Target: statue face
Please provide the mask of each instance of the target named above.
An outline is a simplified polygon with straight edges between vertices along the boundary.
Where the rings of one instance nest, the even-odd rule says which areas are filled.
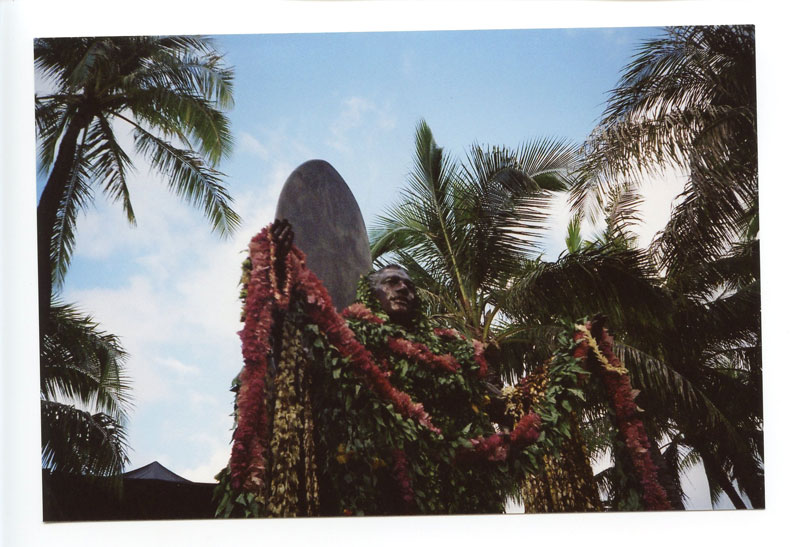
[[[394,323],[405,324],[410,320],[416,305],[416,294],[414,285],[406,272],[400,268],[389,267],[377,273],[373,286],[376,295],[383,310]]]

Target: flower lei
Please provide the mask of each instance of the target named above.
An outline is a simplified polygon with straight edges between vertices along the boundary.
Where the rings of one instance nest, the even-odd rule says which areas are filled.
[[[408,462],[405,454],[400,448],[393,451],[393,457],[392,476],[396,483],[400,493],[400,497],[406,507],[407,511],[412,511],[414,500],[414,492],[408,470]]]
[[[613,339],[604,328],[599,340],[595,339],[590,330],[590,324],[576,325],[574,338],[579,344],[575,351],[575,356],[598,364],[597,369],[608,394],[619,432],[623,440],[642,488],[645,507],[650,510],[667,510],[672,508],[668,500],[666,492],[658,480],[657,468],[649,454],[650,444],[643,423],[636,415],[639,410],[634,401],[634,394],[627,371],[613,352]]]
[[[455,372],[461,367],[453,356],[448,354],[442,355],[437,355],[431,352],[424,344],[418,343],[402,338],[391,337],[387,340],[389,349],[399,355],[407,357],[419,362],[450,372]]]
[[[440,434],[440,429],[433,425],[429,415],[421,404],[413,401],[409,395],[393,387],[386,372],[376,365],[370,352],[356,340],[353,332],[342,317],[337,313],[329,295],[316,275],[308,269],[296,267],[298,290],[304,295],[303,306],[312,321],[324,331],[330,343],[339,351],[342,356],[348,359],[363,376],[367,386],[392,404],[403,417],[414,419],[435,434]]]
[[[486,344],[476,339],[472,339],[472,342],[475,360],[479,366],[479,377],[484,378],[488,372],[488,364],[485,355]],[[456,330],[451,328],[444,328],[438,327],[433,329],[434,333],[441,338],[457,339],[466,340],[465,336]]]
[[[519,450],[526,448],[540,437],[541,419],[536,413],[528,413],[518,422],[510,433],[496,433],[487,437],[470,438],[472,451],[469,455],[491,462],[503,462],[507,460],[511,451],[515,448]]]
[[[539,412],[545,419],[540,432],[540,441],[533,447],[536,451],[535,471],[526,476],[521,485],[521,494],[526,512],[569,512],[600,510],[601,506],[590,463],[577,424],[576,409],[580,406],[583,393],[580,386],[586,373],[581,365],[581,360],[571,355],[573,344],[566,335],[562,335],[560,348],[548,362],[520,380],[516,386],[503,389],[507,414],[513,417],[518,427],[532,411]]]
[[[283,350],[275,380],[274,422],[270,447],[271,462],[275,462],[271,471],[270,495],[267,506],[267,513],[271,516],[299,516],[305,513],[314,514],[318,498],[313,441],[313,420],[311,415],[310,394],[306,361],[297,327],[290,322],[285,322],[282,335]],[[301,487],[298,469],[302,463],[305,482]],[[303,510],[301,500],[308,506]]]
[[[286,282],[283,287],[278,287],[275,272],[274,256],[270,251],[274,245],[270,231],[265,229],[255,236],[250,244],[251,269],[245,304],[245,326],[239,334],[242,342],[242,352],[245,364],[240,376],[241,385],[237,397],[238,421],[234,434],[230,465],[232,486],[254,494],[260,498],[265,498],[267,486],[266,470],[268,465],[266,461],[272,424],[272,414],[267,412],[266,403],[273,376],[267,366],[272,353],[270,338],[272,332],[273,310],[284,310],[288,299],[289,284],[291,279],[287,271]]]
[[[418,458],[423,445],[442,453],[435,458],[454,458],[453,419],[445,407],[443,417],[451,436],[446,439],[421,402],[415,401],[401,386],[395,387],[389,378],[396,372],[401,380],[404,372],[387,369],[386,361],[425,364],[431,372],[445,372],[458,378],[446,390],[467,388],[460,376],[466,372],[477,378],[485,375],[488,368],[480,341],[465,345],[463,335],[440,328],[431,339],[420,333],[434,332],[420,316],[408,330],[392,325],[368,297],[338,314],[320,280],[305,267],[303,254],[293,247],[286,259],[284,278],[278,277],[272,236],[268,226],[250,241],[250,257],[244,268],[244,326],[240,334],[245,365],[238,379],[240,384],[236,402],[236,427],[229,466],[220,476],[228,507],[222,514],[229,516],[231,499],[246,501],[245,516],[315,514],[317,466],[313,460],[314,440],[307,372],[299,335],[283,326],[280,337],[273,332],[282,321],[290,322],[288,314],[302,313],[308,325],[316,326],[352,378],[391,406],[398,415],[421,426],[420,432],[429,431],[429,438],[419,437],[422,445],[407,452],[402,442],[383,456],[392,461],[391,472],[407,512],[414,512],[414,503],[423,511],[440,511],[448,506],[422,500],[422,493],[438,487],[428,475],[420,475]],[[512,432],[493,437],[459,438],[473,447],[472,453],[480,455],[486,443],[498,443],[504,461],[510,450],[522,449],[538,437],[538,417],[532,414]],[[384,341],[375,355],[357,340],[347,321],[379,328]],[[356,445],[331,460],[346,466],[360,458]],[[359,512],[359,500],[350,500],[340,512]],[[460,421],[480,414],[478,398],[471,406],[474,413],[461,414]],[[475,492],[486,492],[484,487],[475,486],[468,507],[479,507]],[[271,336],[281,343],[280,355],[273,355]],[[456,339],[457,355],[447,352]],[[371,460],[386,466],[383,457],[375,456]],[[411,484],[417,484],[421,490],[418,498]],[[469,371],[464,371],[464,359],[469,359]],[[480,478],[484,485],[492,484],[491,479]],[[407,428],[401,421],[391,427]],[[440,376],[433,375],[433,387]],[[292,379],[292,366],[298,376]]]
[[[466,337],[452,329],[432,329],[423,316],[417,317],[409,330],[389,323],[363,280],[359,285],[359,301],[338,314],[320,280],[305,266],[303,254],[294,247],[287,256],[284,277],[278,280],[273,238],[268,226],[250,241],[250,260],[245,266],[244,327],[240,333],[244,362],[237,399],[237,421],[229,467],[222,474],[232,489],[225,494],[243,492],[251,514],[259,515],[258,506],[277,516],[313,514],[318,510],[318,489],[310,395],[310,379],[298,332],[281,331],[282,354],[275,367],[269,365],[274,358],[271,343],[276,319],[295,307],[325,338],[355,380],[390,405],[398,415],[419,425],[430,436],[422,444],[440,443],[443,456],[449,441],[452,463],[482,461],[487,465],[514,463],[514,469],[540,467],[556,475],[553,453],[569,454],[567,439],[577,439],[574,412],[581,402],[581,376],[586,362],[599,363],[597,367],[612,401],[613,410],[643,488],[648,509],[670,508],[663,490],[658,483],[642,422],[635,417],[636,408],[627,373],[613,354],[607,333],[597,342],[586,327],[579,327],[568,343],[569,349],[556,354],[544,370],[547,382],[537,388],[531,378],[524,379],[514,390],[507,390],[507,408],[515,418],[513,430],[471,437],[453,436],[453,423],[447,414],[437,415],[449,432],[447,439],[422,404],[389,379],[395,373],[386,362],[411,362],[427,365],[432,373],[445,372],[463,384],[462,374],[469,372],[479,379],[488,372],[484,343],[473,339],[468,362],[462,349],[453,355],[446,348],[462,347]],[[418,483],[419,495],[437,486],[422,475],[401,442],[387,453],[372,456],[372,469],[387,465],[383,458],[392,460],[391,474],[406,512],[426,511],[425,503],[411,485]],[[370,350],[357,340],[353,329],[372,329],[380,342]],[[344,450],[333,460],[345,466],[357,449]],[[565,493],[550,489],[556,507],[569,508],[561,499]],[[357,498],[346,502],[344,514],[360,511]],[[579,450],[568,458],[586,460],[585,447],[577,440]],[[451,382],[446,376],[433,376],[432,381]],[[475,399],[471,409],[478,415],[480,403]],[[579,488],[591,491],[591,479]],[[427,510],[437,510],[434,502]]]

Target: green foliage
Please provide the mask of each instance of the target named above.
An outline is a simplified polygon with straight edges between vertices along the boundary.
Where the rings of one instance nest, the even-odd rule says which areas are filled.
[[[169,189],[192,205],[201,209],[218,233],[229,236],[240,222],[216,166],[232,150],[228,119],[221,111],[233,105],[232,72],[213,49],[210,39],[199,37],[103,37],[99,38],[41,38],[34,41],[35,67],[52,92],[36,95],[36,122],[40,173],[49,174],[37,208],[41,363],[43,466],[72,472],[104,475],[120,473],[127,459],[124,429],[130,386],[122,373],[125,354],[114,336],[100,332],[96,323],[67,306],[52,304],[53,288],[61,288],[74,250],[77,215],[93,203],[97,190],[121,206],[129,222],[136,223],[127,183],[133,161],[117,139],[120,124],[132,130],[135,147],[166,180]]]
[[[574,323],[563,320],[560,325],[561,331],[556,338],[557,347],[548,363],[548,373],[547,386],[543,399],[531,408],[542,418],[542,434],[536,444],[531,448],[532,453],[539,455],[552,455],[557,452],[563,440],[571,438],[569,417],[573,412],[578,413],[584,408],[586,397],[586,385],[590,375],[588,371],[584,369],[582,361],[572,355],[579,342],[573,341]]]
[[[219,173],[213,168],[230,152],[232,142],[227,117],[218,109],[233,106],[232,71],[224,66],[222,58],[213,51],[211,41],[201,37],[118,37],[114,38],[45,38],[34,40],[35,67],[55,91],[36,97],[36,120],[40,171],[50,172],[40,205],[42,239],[50,244],[49,261],[56,286],[61,284],[69,264],[74,243],[76,215],[94,200],[94,189],[99,188],[110,199],[121,204],[129,222],[136,223],[127,185],[132,160],[118,141],[115,124],[120,123],[132,128],[136,151],[148,159],[153,169],[165,176],[170,189],[189,203],[203,210],[215,230],[228,236],[239,223]]]
[[[459,339],[439,338],[428,327],[410,330],[388,323],[380,325],[364,321],[349,321],[350,326],[359,340],[372,350],[376,363],[384,359],[390,368],[392,385],[410,395],[414,401],[422,403],[442,435],[434,434],[414,420],[403,418],[390,403],[365,386],[359,374],[321,339],[318,329],[306,328],[306,345],[312,348],[316,365],[313,377],[318,459],[322,514],[342,515],[346,510],[358,514],[394,514],[498,513],[503,511],[505,495],[512,485],[506,462],[484,462],[477,464],[460,454],[471,447],[469,439],[494,433],[493,427],[483,408],[485,403],[483,383],[479,379],[471,345]],[[390,354],[384,342],[389,335],[425,344],[435,354],[451,353],[463,367],[455,372],[435,369],[427,364]],[[414,497],[411,508],[403,504],[393,475],[396,450],[403,450],[408,462],[408,474]]]
[[[754,27],[748,25],[666,28],[662,36],[643,43],[614,89],[600,124],[587,141],[581,181],[572,190],[576,210],[634,189],[648,176],[670,166],[680,166],[689,177],[666,226],[648,250],[660,275],[657,284],[666,296],[661,314],[667,321],[643,324],[651,330],[650,336],[630,323],[611,323],[626,334],[621,348],[635,384],[643,391],[639,402],[648,412],[649,427],[673,450],[670,467],[678,473],[678,448],[692,460],[702,456],[712,492],[724,490],[737,506],[743,507],[732,483],[733,478],[755,507],[763,506],[763,439],[762,426],[760,293]],[[633,200],[618,207],[624,219],[635,214],[638,204]]]
[[[51,325],[42,338],[40,383],[42,419],[42,467],[68,472],[107,476],[121,473],[127,461],[127,446],[124,427],[130,405],[129,397],[130,385],[124,371],[125,354],[115,336],[100,331],[96,322],[76,310],[73,306],[57,304],[52,309],[47,322]]]

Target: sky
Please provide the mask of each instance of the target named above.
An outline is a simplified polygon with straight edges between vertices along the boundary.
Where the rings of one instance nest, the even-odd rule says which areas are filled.
[[[129,422],[130,470],[155,460],[191,480],[208,482],[228,459],[232,403],[228,385],[240,367],[238,286],[239,267],[248,239],[272,219],[280,187],[293,168],[313,157],[329,161],[350,185],[368,224],[396,199],[411,165],[415,125],[425,118],[439,145],[459,159],[472,143],[514,146],[534,137],[553,137],[582,142],[601,114],[607,91],[613,87],[635,44],[658,31],[654,24],[719,21],[719,13],[692,2],[674,4],[634,20],[634,28],[620,29],[613,23],[642,8],[613,2],[570,3],[580,8],[557,21],[513,1],[487,13],[465,7],[467,22],[451,23],[449,5],[394,11],[389,18],[373,13],[360,25],[352,2],[338,18],[308,17],[310,7],[301,2],[294,17],[255,18],[239,4],[236,26],[225,23],[231,14],[204,12],[202,24],[186,25],[168,7],[159,19],[131,12],[129,17],[149,32],[272,32],[268,35],[217,35],[217,46],[235,70],[235,108],[229,113],[236,144],[232,156],[220,165],[244,225],[230,241],[214,236],[200,213],[179,202],[144,166],[129,180],[138,226],[131,230],[118,206],[100,200],[79,221],[75,256],[62,293],[64,301],[74,302],[120,338],[131,355],[127,368],[133,380],[135,405]],[[651,187],[642,240],[646,242],[665,220],[680,177]],[[53,3],[49,12],[20,18],[23,37],[65,33],[66,12]],[[311,33],[329,28],[358,31],[377,29],[572,26],[595,27],[608,28],[529,31]],[[786,87],[759,85],[759,138],[785,121],[768,108]],[[556,211],[547,257],[557,257],[565,234],[566,214]],[[31,282],[17,283],[19,297],[7,291],[4,279],[4,332],[21,333],[5,314],[6,302],[36,294]],[[776,152],[763,145],[760,151],[764,181],[783,180],[776,170]],[[727,22],[748,22],[759,18],[731,3],[726,3]],[[757,31],[757,43],[772,52],[783,33]],[[10,138],[11,150],[24,150],[23,178],[33,171],[33,145],[16,148]],[[778,56],[759,56],[759,74],[775,74]],[[692,479],[697,507],[708,507],[703,480]],[[3,195],[24,206],[33,196],[14,193],[4,182]],[[764,307],[774,302],[778,284],[764,284]],[[773,450],[768,468],[768,507],[772,491],[769,470],[778,468],[780,455]],[[13,67],[35,79],[23,54]],[[30,250],[16,248],[14,256],[29,257],[26,271],[33,274]],[[763,233],[775,233],[774,217],[765,216]],[[774,185],[762,188],[762,196],[776,204]],[[28,350],[35,352],[35,335],[22,331]],[[13,140],[33,141],[31,124]],[[36,226],[28,212],[20,224],[29,232]],[[35,458],[36,436],[23,441]],[[113,27],[117,33],[132,33],[117,19]],[[87,35],[109,26],[79,27]],[[4,386],[5,401],[21,400]],[[5,231],[3,255],[12,245]],[[765,237],[764,256],[770,252],[769,239]],[[37,406],[20,403],[35,415]],[[4,451],[5,462],[18,461]],[[774,29],[773,19],[760,28]],[[766,398],[773,404],[787,398]],[[22,88],[32,97],[33,86]],[[4,165],[16,164],[6,155]],[[782,323],[778,331],[789,336]]]

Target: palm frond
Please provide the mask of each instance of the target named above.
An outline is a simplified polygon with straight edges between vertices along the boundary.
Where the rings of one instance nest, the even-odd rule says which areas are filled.
[[[78,213],[86,207],[93,200],[93,193],[90,183],[90,174],[84,156],[86,145],[86,132],[84,132],[83,140],[77,148],[68,180],[59,204],[56,219],[50,242],[50,259],[54,286],[58,287],[62,285],[70,263],[75,240],[75,228]]]
[[[659,325],[667,324],[668,316],[664,313],[670,306],[668,297],[654,282],[654,271],[645,252],[634,249],[621,249],[612,244],[586,247],[577,253],[564,254],[554,263],[534,261],[528,262],[521,270],[518,278],[510,289],[507,312],[510,316],[523,321],[540,320],[547,323],[554,323],[561,318],[567,317],[576,318],[591,316],[601,312],[607,315],[615,329],[647,335],[646,329],[636,326],[647,325],[649,329],[657,329]]]
[[[70,76],[81,71],[75,68],[86,61],[86,54],[94,42],[94,38],[42,38],[34,40],[34,54],[35,66],[45,79],[56,82],[62,91],[69,88]]]
[[[135,216],[126,182],[126,174],[133,162],[119,144],[106,117],[99,116],[89,128],[85,156],[85,161],[90,164],[95,177],[103,186],[104,193],[109,196],[112,200],[121,202],[128,220],[132,225],[136,224]]]
[[[65,398],[114,416],[125,417],[130,407],[129,395],[131,384],[124,371],[124,363],[127,357],[117,337],[100,330],[98,324],[90,317],[80,312],[72,305],[55,303],[51,308],[50,327],[42,338],[41,348],[40,377],[42,397],[47,400]]]
[[[680,275],[700,262],[709,262],[725,256],[740,239],[744,220],[756,213],[755,190],[746,190],[745,177],[737,177],[738,185],[728,184],[731,179],[693,173],[667,225],[654,242],[654,249],[670,276]]]
[[[698,385],[693,379],[658,359],[638,349],[616,342],[615,350],[630,371],[632,384],[642,390],[641,403],[646,411],[674,419],[682,413],[702,416],[715,427],[720,427],[724,429],[729,438],[737,440],[742,448],[745,443],[736,427],[724,410],[719,407],[706,392],[705,386]]]
[[[42,467],[69,473],[105,476],[120,474],[128,460],[126,453],[128,446],[124,431],[120,423],[103,413],[92,414],[69,405],[51,401],[41,400],[42,426]]]
[[[37,97],[36,102],[35,116],[37,132],[37,136],[39,140],[38,165],[38,171],[42,174],[46,174],[54,164],[58,143],[64,131],[74,110],[67,105],[64,100],[60,100],[56,97],[44,98]]]
[[[169,88],[156,86],[156,82],[146,82],[152,86],[127,93],[125,103],[137,120],[159,130],[167,137],[178,137],[184,145],[191,143],[212,166],[216,166],[222,158],[228,156],[232,149],[232,138],[228,118],[224,113],[217,109],[215,103],[201,95],[194,89]]]
[[[671,275],[667,281],[671,290],[705,302],[712,300],[719,295],[742,289],[755,282],[760,278],[760,240],[754,239],[741,243],[737,243],[732,246],[729,252],[716,260],[702,261],[687,265],[681,269],[680,275]]]
[[[619,482],[619,474],[613,465],[600,471],[594,475],[594,481],[598,488],[599,494],[608,506],[614,507],[617,499],[620,495],[621,486]]]
[[[609,195],[605,209],[606,215],[606,228],[604,236],[606,242],[616,242],[625,247],[635,247],[636,237],[633,231],[634,227],[640,224],[642,220],[639,211],[644,201],[640,193],[628,185],[623,185],[612,190]]]
[[[581,224],[584,216],[579,212],[571,218],[567,228],[567,236],[565,240],[568,253],[575,253],[580,251],[583,241],[581,230]]]
[[[193,206],[201,208],[211,223],[213,229],[225,237],[231,236],[240,223],[240,219],[231,206],[232,199],[222,183],[221,173],[205,165],[194,152],[177,148],[147,130],[140,125],[122,116],[117,115],[134,126],[134,138],[137,151],[148,158],[153,169],[165,175],[168,186],[173,192]]]

